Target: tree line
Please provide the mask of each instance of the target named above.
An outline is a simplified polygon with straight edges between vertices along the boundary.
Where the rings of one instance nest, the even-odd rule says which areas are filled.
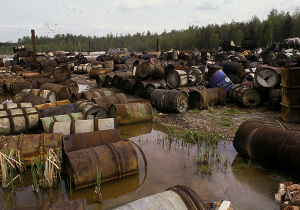
[[[67,34],[56,34],[53,38],[46,36],[36,37],[36,43],[38,52],[45,52],[59,50],[74,52],[75,51],[102,51],[111,48],[126,48],[130,51],[155,51],[157,47],[156,40],[158,40],[161,51],[167,51],[171,49],[180,50],[215,50],[225,41],[234,41],[235,45],[240,45],[245,38],[250,38],[255,40],[259,46],[264,48],[271,45],[274,42],[282,42],[285,38],[300,37],[300,13],[297,9],[292,15],[288,12],[279,12],[274,8],[265,20],[260,20],[257,16],[253,16],[251,20],[243,22],[237,22],[225,23],[221,25],[215,24],[209,24],[206,26],[190,26],[184,30],[172,30],[170,33],[165,31],[160,34],[148,32],[131,34],[119,35],[108,34],[102,37]],[[24,36],[23,38],[19,38],[17,43],[5,42],[7,43],[0,43],[0,54],[13,54],[12,50],[13,46],[24,45],[28,50],[32,50],[31,36]]]

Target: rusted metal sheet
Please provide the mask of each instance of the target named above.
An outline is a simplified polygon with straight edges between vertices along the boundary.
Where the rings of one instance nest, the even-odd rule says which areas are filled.
[[[114,129],[118,127],[118,125],[117,120],[113,118],[108,118],[102,119],[96,118],[98,119],[78,120],[67,121],[55,122],[51,122],[49,128],[49,132],[52,133],[62,133],[64,136],[72,134],[85,133],[94,131],[99,130],[105,130]]]
[[[66,163],[66,170],[70,177],[71,177],[76,189],[89,186],[95,184],[97,179],[97,168],[101,168],[101,181],[103,182],[124,177],[131,174],[137,173],[139,169],[138,165],[138,161],[137,154],[132,144],[128,141],[120,141],[112,143],[107,143],[103,145],[86,149],[70,152],[66,154],[67,158]]]
[[[51,147],[55,152],[59,151],[59,157],[62,161],[62,142],[63,138],[62,134],[47,134],[43,133],[41,134],[29,134],[25,135],[23,134],[12,136],[0,136],[0,152],[5,153],[8,151],[20,151],[22,157],[26,166],[30,166],[32,161],[36,159],[42,159],[46,158],[48,152]]]
[[[291,67],[289,68],[283,68],[282,71],[282,84],[281,82],[282,90],[282,118],[284,121],[291,122],[300,122],[300,67]]]
[[[256,90],[243,85],[237,84],[235,85],[234,85],[229,89],[228,94],[229,99],[235,102],[237,102],[244,106],[245,107],[257,107],[259,104],[261,100],[261,96],[260,93]]]
[[[68,88],[64,86],[56,84],[50,83],[43,83],[45,84],[41,85],[40,89],[43,90],[53,90],[51,91],[55,92],[56,98],[56,100],[63,100],[67,99],[69,100],[71,99],[71,95]]]
[[[30,103],[3,103],[5,104],[0,104],[0,110],[12,109],[21,108],[27,108],[32,107],[34,106]]]
[[[300,132],[294,131],[290,131],[282,129],[282,128],[269,125],[260,122],[246,121],[240,125],[236,133],[233,143],[234,148],[236,149],[238,153],[242,155],[252,159],[256,161],[269,166],[278,168],[286,172],[295,174],[296,175],[300,173],[300,161],[299,157],[300,141]]]
[[[125,125],[152,121],[152,107],[150,103],[129,103],[127,104],[114,104],[110,106],[109,112],[109,116],[117,119],[119,125]]]
[[[102,107],[92,101],[88,100],[84,100],[83,99],[76,101],[75,104],[80,112],[82,112],[85,118],[86,118],[90,115],[97,118],[106,118],[107,116],[107,111]]]
[[[170,112],[177,112],[182,113],[187,111],[189,102],[189,97],[187,93],[183,91],[173,90],[156,89],[152,92],[151,99],[151,103],[153,107],[159,110]]]
[[[53,116],[57,115],[61,115],[71,113],[75,113],[79,111],[76,105],[72,103],[73,104],[68,104],[52,107],[47,108],[39,110],[40,116],[41,118]]]
[[[118,94],[107,96],[105,96],[93,98],[91,100],[95,103],[101,107],[105,109],[106,113],[107,112],[109,111],[109,107],[113,104],[127,104],[128,102],[126,95],[122,93],[118,93]]]
[[[32,108],[27,108],[9,109],[0,111],[0,134],[3,135],[19,134],[21,133],[28,132],[37,128],[38,126],[39,114],[38,110],[34,107],[30,107]]]
[[[72,103],[68,100],[60,100],[62,101],[57,101],[49,103],[46,103],[33,106],[37,108],[39,109],[39,110],[48,108],[53,107],[64,105]]]
[[[85,133],[75,134],[64,137],[63,144],[65,153],[69,153],[70,152],[88,148],[102,145],[106,143],[110,143],[114,142],[119,141],[121,140],[121,136],[119,130],[117,129],[109,129],[111,130],[106,130],[96,131]]]

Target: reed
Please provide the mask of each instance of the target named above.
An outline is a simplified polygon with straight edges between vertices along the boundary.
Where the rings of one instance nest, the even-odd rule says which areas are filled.
[[[35,165],[33,161],[31,163],[31,172],[33,180],[33,184],[32,187],[34,192],[38,193],[39,191],[39,190],[36,177],[36,170],[34,165]]]
[[[103,201],[102,195],[101,192],[101,177],[102,171],[101,169],[99,170],[97,165],[97,180],[95,190],[96,195],[96,199],[98,203],[102,203]]]

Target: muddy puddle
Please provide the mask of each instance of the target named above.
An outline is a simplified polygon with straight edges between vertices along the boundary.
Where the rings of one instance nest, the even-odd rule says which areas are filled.
[[[146,123],[128,126],[120,126],[120,132],[123,138],[128,138],[136,143],[141,147],[145,154],[147,159],[147,168],[145,171],[145,164],[141,155],[136,147],[139,159],[139,166],[140,170],[138,174],[131,175],[118,180],[106,182],[101,184],[101,191],[104,200],[102,204],[96,203],[95,187],[94,186],[76,190],[69,187],[68,181],[69,177],[63,177],[61,184],[51,190],[45,190],[41,189],[37,195],[32,189],[32,181],[30,169],[23,173],[21,182],[16,179],[15,186],[15,190],[11,192],[7,190],[0,189],[0,206],[4,209],[18,208],[39,205],[51,199],[55,202],[73,200],[82,198],[86,198],[89,209],[112,209],[131,201],[163,191],[172,186],[179,184],[186,185],[194,189],[202,198],[206,202],[211,202],[219,200],[227,200],[231,201],[235,209],[279,209],[279,203],[274,202],[274,193],[277,189],[278,183],[282,181],[294,181],[289,177],[275,171],[264,168],[253,162],[238,156],[232,145],[229,141],[218,140],[215,146],[207,141],[203,141],[201,145],[185,143],[181,140],[178,130],[176,132],[170,127],[165,127],[151,123]]]

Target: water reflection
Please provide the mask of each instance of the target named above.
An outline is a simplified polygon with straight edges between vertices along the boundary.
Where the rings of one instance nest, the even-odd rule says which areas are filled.
[[[138,151],[139,165],[139,173],[124,177],[124,178],[107,182],[101,184],[101,190],[104,201],[103,204],[96,203],[95,192],[94,194],[95,186],[90,187],[77,190],[72,189],[72,196],[70,190],[65,178],[62,183],[63,187],[58,186],[52,190],[52,199],[54,202],[72,200],[86,198],[89,209],[102,209],[113,208],[138,199],[163,191],[172,186],[179,184],[185,185],[195,190],[205,202],[210,202],[220,200],[230,200],[233,204],[234,209],[279,209],[279,204],[274,201],[274,193],[280,181],[293,181],[283,174],[274,173],[272,170],[266,169],[259,165],[251,163],[246,159],[239,157],[233,147],[231,142],[221,140],[214,144],[203,141],[201,145],[193,143],[186,143],[182,140],[182,136],[171,134],[169,129],[155,124],[147,123],[127,126],[120,126],[120,132],[122,137],[129,138],[141,147],[144,152],[148,163],[146,172],[142,162],[142,158]],[[22,175],[23,181],[23,187],[16,188],[15,197],[10,197],[8,192],[0,191],[4,196],[0,202],[0,206],[5,206],[5,202],[9,208],[22,207],[38,205],[50,200],[51,196],[49,190],[41,190],[37,196],[32,190],[30,173],[30,169],[27,173],[28,177]],[[207,164],[198,164],[204,161]],[[216,159],[219,155],[219,161]]]

